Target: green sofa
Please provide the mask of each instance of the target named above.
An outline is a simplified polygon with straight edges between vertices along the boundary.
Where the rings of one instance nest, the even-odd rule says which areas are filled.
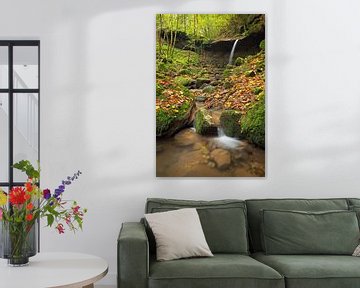
[[[123,223],[118,240],[118,288],[125,288],[241,288],[355,288],[360,287],[360,257],[354,257],[348,254],[343,256],[342,252],[329,255],[322,253],[318,255],[301,253],[301,247],[296,246],[296,255],[285,255],[269,254],[264,251],[264,242],[268,250],[275,240],[275,244],[282,243],[283,239],[276,243],[276,235],[263,235],[264,211],[293,211],[294,215],[286,216],[280,225],[288,225],[285,221],[293,221],[291,217],[305,217],[304,228],[309,222],[306,217],[310,217],[310,222],[317,217],[321,217],[320,222],[324,219],[331,225],[336,225],[331,217],[335,216],[345,223],[336,223],[341,228],[353,230],[356,224],[356,237],[358,242],[359,231],[357,217],[357,211],[360,216],[360,199],[276,199],[232,200],[200,201],[160,199],[147,199],[145,213],[162,212],[177,209],[191,207],[197,208],[205,236],[214,257],[185,259],[160,262],[155,260],[156,247],[154,237],[144,221],[133,223]],[[340,238],[325,244],[335,247],[340,246],[344,242]],[[290,240],[285,239],[284,245],[292,245],[298,241],[290,236]],[[346,245],[351,246],[348,250],[353,248],[354,242],[349,240]],[[277,215],[265,221],[277,221]],[[297,211],[309,211],[304,214],[298,215]]]

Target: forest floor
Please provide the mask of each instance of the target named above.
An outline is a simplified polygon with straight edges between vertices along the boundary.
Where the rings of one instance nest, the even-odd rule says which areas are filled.
[[[220,127],[220,115],[225,110],[235,110],[244,115],[264,94],[265,72],[265,56],[263,52],[244,58],[233,59],[236,65],[229,65],[222,67],[211,61],[211,57],[200,55],[190,51],[176,50],[174,60],[157,63],[156,107],[157,115],[157,135],[173,121],[184,117],[191,107],[195,105],[195,111],[202,107],[206,109],[212,117],[216,126]],[[246,140],[227,137],[220,130],[220,135],[210,136],[196,134],[195,128],[185,128],[170,138],[157,138],[157,176],[241,176],[245,177],[258,176],[265,176],[265,151]]]

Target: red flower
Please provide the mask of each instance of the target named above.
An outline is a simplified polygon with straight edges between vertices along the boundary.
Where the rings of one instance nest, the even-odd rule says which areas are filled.
[[[34,207],[35,206],[31,203],[29,203],[28,205],[27,203],[26,209],[29,210],[33,209]]]
[[[26,182],[28,183],[25,183],[26,190],[29,192],[33,191],[33,187],[31,183],[30,182]]]
[[[33,219],[33,215],[32,214],[28,214],[27,216],[26,214],[26,219],[27,221],[31,221]]]
[[[57,229],[59,234],[60,234],[64,233],[65,229],[64,230],[63,224],[59,223],[55,228]]]
[[[24,200],[29,200],[31,197],[31,195],[27,193],[26,193],[24,197],[26,199]]]
[[[73,213],[75,215],[79,214],[79,212],[80,206],[74,206],[76,207],[72,207]]]
[[[24,204],[26,200],[25,195],[25,189],[22,187],[13,187],[10,192],[9,195],[9,200],[12,205],[19,205]]]

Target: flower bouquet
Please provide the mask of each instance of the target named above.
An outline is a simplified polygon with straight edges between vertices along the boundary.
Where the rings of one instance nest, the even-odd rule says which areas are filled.
[[[81,174],[80,170],[62,181],[60,185],[52,192],[48,189],[41,190],[38,185],[40,177],[40,169],[35,169],[28,160],[23,160],[13,165],[13,167],[20,170],[26,174],[28,178],[23,187],[12,187],[7,195],[0,187],[0,222],[1,226],[0,253],[0,257],[8,259],[8,263],[15,266],[26,265],[30,257],[36,254],[36,224],[39,218],[45,218],[47,222],[47,226],[55,228],[59,234],[65,233],[65,226],[71,231],[82,229],[83,219],[86,209],[81,209],[79,205],[74,201],[68,201],[63,199],[63,194],[67,186],[77,179]]]

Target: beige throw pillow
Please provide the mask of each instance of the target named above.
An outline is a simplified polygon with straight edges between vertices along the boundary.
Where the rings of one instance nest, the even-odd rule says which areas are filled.
[[[352,255],[353,256],[360,257],[360,243],[355,249]]]
[[[145,214],[145,217],[155,237],[156,242],[157,260],[159,261],[172,260],[182,258],[206,256],[213,256],[206,241],[198,214],[195,208],[186,208],[177,210],[159,213]]]

